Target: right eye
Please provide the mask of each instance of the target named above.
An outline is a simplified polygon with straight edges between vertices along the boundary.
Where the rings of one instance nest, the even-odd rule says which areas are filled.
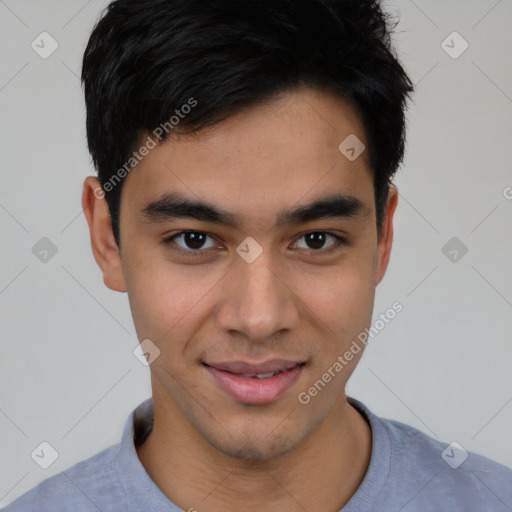
[[[164,239],[163,243],[170,246],[172,250],[176,251],[187,256],[199,256],[200,254],[218,246],[211,235],[201,231],[181,231]],[[205,245],[209,238],[211,242],[205,246]],[[173,247],[174,245],[178,247]]]

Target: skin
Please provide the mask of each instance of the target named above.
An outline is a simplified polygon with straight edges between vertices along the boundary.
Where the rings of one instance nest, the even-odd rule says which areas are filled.
[[[359,487],[370,461],[371,431],[363,417],[346,401],[345,384],[362,356],[362,349],[308,405],[299,404],[298,394],[309,389],[371,322],[376,287],[385,274],[392,245],[392,221],[397,202],[397,189],[391,185],[380,238],[376,231],[373,181],[366,152],[350,162],[337,147],[351,133],[367,144],[361,121],[351,106],[326,93],[310,89],[285,93],[270,103],[252,107],[192,136],[175,136],[154,148],[127,177],[123,185],[120,214],[121,251],[114,242],[107,203],[93,194],[100,184],[92,175],[84,181],[82,204],[90,229],[92,251],[107,287],[128,294],[138,338],[153,340],[161,355],[150,365],[155,419],[154,430],[137,452],[142,465],[165,495],[184,510],[233,511],[339,511]],[[266,360],[275,358],[306,361],[298,381],[274,402],[257,406],[240,403],[221,391],[201,361]],[[195,219],[174,219],[151,222],[140,213],[143,208],[166,192],[178,192],[191,199],[203,199],[235,214],[242,224],[238,230]],[[321,219],[298,225],[275,226],[278,212],[334,193],[351,193],[368,207],[359,217]],[[161,240],[184,229],[210,233],[208,254],[186,259]],[[264,252],[250,265],[234,251],[247,236],[254,237]],[[346,237],[348,243],[338,247],[330,237],[320,249],[308,245],[303,235],[320,230]],[[181,237],[173,246],[191,251]]]

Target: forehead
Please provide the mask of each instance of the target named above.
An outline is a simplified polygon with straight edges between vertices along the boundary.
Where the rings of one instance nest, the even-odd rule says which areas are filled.
[[[373,209],[373,184],[367,149],[356,160],[350,160],[338,147],[349,137],[354,137],[367,147],[363,125],[354,108],[331,95],[310,89],[280,95],[271,102],[250,107],[207,129],[185,136],[173,136],[150,151],[125,179],[122,195],[131,199],[121,202],[133,209],[143,209],[146,205],[159,199],[165,194],[176,193],[191,199],[206,201],[245,218],[248,223],[275,220],[275,213],[284,209],[337,193],[349,194],[357,198],[370,209]]]

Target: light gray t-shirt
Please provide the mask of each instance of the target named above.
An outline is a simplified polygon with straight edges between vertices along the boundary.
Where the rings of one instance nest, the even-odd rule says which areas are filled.
[[[442,443],[405,424],[376,416],[362,403],[349,397],[349,402],[360,412],[370,425],[372,434],[372,450],[368,469],[360,486],[346,505],[342,508],[342,512],[438,512],[442,511],[481,512],[512,512],[512,470],[477,454],[465,452],[460,445]],[[5,512],[177,512],[182,510],[169,500],[151,479],[138,459],[135,446],[142,443],[152,428],[152,398],[143,401],[131,414],[126,421],[121,443],[107,449],[44,481],[6,507]]]

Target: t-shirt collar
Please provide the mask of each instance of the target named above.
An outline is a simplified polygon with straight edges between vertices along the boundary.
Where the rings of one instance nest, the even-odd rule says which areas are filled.
[[[122,438],[117,455],[114,460],[119,478],[126,491],[132,505],[137,506],[139,511],[180,512],[182,511],[166,497],[150,477],[137,456],[136,447],[143,443],[153,428],[153,405],[152,398],[148,398],[139,405],[128,417],[125,424]],[[348,396],[347,401],[360,413],[370,426],[372,437],[372,444],[370,462],[366,473],[361,484],[347,504],[339,512],[354,512],[371,509],[387,482],[391,464],[392,448],[390,436],[381,419],[375,415],[361,402]]]

